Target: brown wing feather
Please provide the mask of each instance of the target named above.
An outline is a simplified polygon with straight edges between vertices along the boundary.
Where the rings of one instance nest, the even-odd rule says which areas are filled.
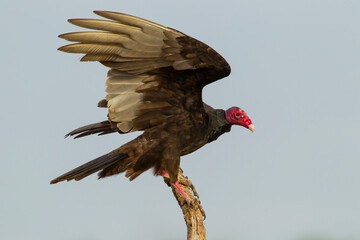
[[[212,48],[201,42],[180,32],[140,18],[121,13],[102,11],[95,11],[96,14],[111,20],[81,19],[70,19],[69,22],[75,25],[82,27],[101,31],[99,32],[79,32],[64,34],[58,36],[69,41],[79,42],[58,48],[62,51],[74,53],[82,53],[86,54],[81,61],[99,61],[107,66],[130,73],[133,72],[138,74],[165,67],[172,67],[176,70],[192,70],[204,68],[216,70],[216,74],[207,79],[204,85],[230,74],[230,67],[226,61]]]
[[[189,111],[189,109],[184,109],[185,95],[197,100],[197,111],[204,111],[202,106],[201,93],[202,87],[220,78],[227,76],[230,72],[230,66],[217,52],[205,44],[180,32],[140,18],[125,14],[105,11],[95,11],[95,13],[110,20],[82,19],[72,19],[68,21],[74,25],[100,31],[92,32],[75,32],[60,35],[60,37],[76,43],[61,47],[59,50],[72,53],[82,53],[86,54],[80,61],[98,61],[112,69],[108,73],[106,102],[101,102],[100,107],[108,106],[109,110],[109,121],[117,122],[120,132],[126,133],[131,131],[142,130],[154,126],[169,117],[169,112],[175,113],[178,107],[183,111]]]
[[[133,179],[152,166],[156,171],[161,169],[169,172],[171,179],[175,181],[179,167],[180,153],[188,145],[189,141],[202,143],[205,139],[203,135],[208,119],[202,100],[202,88],[206,85],[230,74],[230,66],[215,50],[203,43],[180,32],[140,18],[120,13],[100,11],[94,13],[110,20],[80,19],[72,19],[68,21],[72,24],[97,31],[91,32],[78,32],[63,34],[59,37],[76,43],[58,48],[65,52],[85,54],[80,61],[97,61],[110,68],[106,84],[107,97],[99,102],[98,107],[107,107],[109,122],[115,124],[121,134],[139,130],[144,130],[144,137],[149,138],[147,148],[158,149],[140,153],[127,162],[115,163],[104,168],[99,176],[105,177],[127,170],[126,176]],[[111,130],[100,129],[80,132],[80,134],[88,134],[100,132],[107,133]],[[154,143],[152,139],[159,141],[155,147],[149,147]],[[134,151],[137,147],[136,140],[133,147]]]

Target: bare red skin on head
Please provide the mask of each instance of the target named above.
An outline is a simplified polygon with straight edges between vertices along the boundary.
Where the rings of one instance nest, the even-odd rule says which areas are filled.
[[[243,110],[237,107],[232,107],[225,111],[226,119],[231,125],[238,125],[242,126],[246,128],[249,128],[249,124],[250,126],[252,123],[251,119],[248,116]]]

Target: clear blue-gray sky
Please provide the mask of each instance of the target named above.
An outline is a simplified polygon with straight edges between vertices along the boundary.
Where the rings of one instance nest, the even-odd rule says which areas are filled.
[[[106,68],[96,63],[79,63],[80,56],[59,52],[55,49],[67,43],[56,36],[62,33],[81,30],[67,22],[67,18],[83,18],[96,17],[91,10],[108,10],[128,13],[177,29],[210,45],[225,57],[231,65],[232,73],[229,77],[204,88],[204,101],[217,108],[226,108],[237,105],[246,110],[256,126],[255,134],[243,128],[236,127],[217,141],[182,159],[181,166],[196,186],[208,217],[205,222],[209,239],[286,240],[315,239],[310,236],[320,236],[331,240],[360,239],[360,30],[360,0],[313,0],[291,1],[287,0],[215,1],[104,0],[68,1],[23,1],[4,2],[0,18],[1,40],[1,114],[0,238],[10,240],[34,239],[38,240],[173,239],[186,239],[186,229],[180,210],[169,189],[159,177],[154,177],[149,171],[131,183],[122,175],[97,181],[95,174],[81,181],[49,185],[51,179],[85,162],[110,151],[132,139],[136,134],[121,136],[116,134],[100,137],[93,136],[77,140],[62,138],[67,132],[85,124],[105,120],[107,111],[96,107],[98,101],[105,96]]]

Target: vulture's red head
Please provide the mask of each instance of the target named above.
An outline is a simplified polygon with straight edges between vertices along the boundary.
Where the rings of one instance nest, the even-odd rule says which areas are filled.
[[[244,127],[247,128],[253,132],[254,132],[255,128],[251,120],[245,112],[241,109],[237,107],[232,107],[225,111],[226,119],[231,125],[239,125]]]

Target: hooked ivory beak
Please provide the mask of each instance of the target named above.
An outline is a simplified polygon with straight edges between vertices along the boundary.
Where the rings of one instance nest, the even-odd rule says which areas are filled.
[[[251,124],[248,126],[249,130],[252,130],[250,131],[254,132],[255,128],[253,124]]]

